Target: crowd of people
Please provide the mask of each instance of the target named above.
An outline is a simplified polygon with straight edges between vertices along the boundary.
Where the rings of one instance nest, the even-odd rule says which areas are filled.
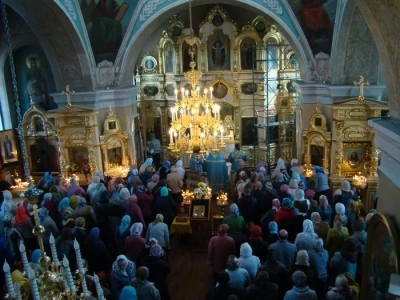
[[[208,261],[212,269],[214,283],[206,299],[227,299],[232,296],[241,299],[356,299],[359,290],[366,239],[366,224],[360,217],[357,202],[358,197],[352,190],[348,182],[344,181],[341,188],[332,194],[328,184],[327,177],[322,168],[315,167],[315,190],[309,189],[297,160],[293,160],[289,168],[280,159],[275,170],[269,178],[264,166],[259,163],[253,173],[246,168],[243,160],[239,160],[233,172],[235,177],[235,192],[229,215],[225,217],[216,234],[209,242]],[[166,281],[170,268],[167,256],[171,247],[169,230],[181,204],[186,172],[181,161],[172,166],[165,160],[157,170],[150,157],[139,168],[133,167],[124,179],[118,177],[110,183],[105,181],[101,171],[96,171],[88,187],[84,190],[74,177],[68,180],[53,178],[48,172],[36,185],[45,192],[39,196],[39,221],[45,230],[42,236],[45,252],[49,255],[51,251],[50,239],[54,236],[58,259],[68,258],[72,272],[76,271],[77,263],[74,248],[74,240],[78,242],[87,265],[87,284],[94,298],[98,295],[92,279],[93,273],[98,275],[106,299],[171,299]],[[33,209],[26,199],[16,204],[9,190],[4,190],[0,213],[0,265],[7,261],[12,268],[12,279],[24,284],[23,268],[19,246],[20,241],[24,242],[30,261],[31,268],[39,275],[44,272],[40,263],[40,252],[36,238],[32,233],[35,223],[31,213]],[[0,283],[3,288],[5,279],[3,272],[0,276]],[[370,219],[372,212],[364,220]]]
[[[234,203],[231,204],[229,216],[225,216],[215,236],[210,239],[208,250],[208,262],[211,266],[216,286],[209,290],[207,300],[222,299],[296,299],[358,299],[360,290],[367,235],[366,231],[367,223],[376,211],[374,209],[364,217],[360,211],[359,198],[348,181],[343,181],[340,189],[332,192],[328,183],[328,176],[319,165],[314,168],[314,189],[309,189],[300,164],[295,158],[288,167],[283,160],[279,159],[276,167],[271,176],[267,176],[265,168],[261,163],[256,166],[256,171],[252,173],[245,167],[244,161],[239,161],[235,177],[235,190]]]
[[[65,179],[53,178],[48,172],[35,186],[44,191],[39,198],[39,216],[40,224],[45,230],[42,236],[45,252],[51,256],[51,235],[55,240],[58,261],[67,256],[72,273],[77,269],[77,260],[74,247],[75,240],[79,243],[82,255],[87,265],[87,284],[93,297],[98,296],[93,280],[93,274],[98,274],[106,299],[170,299],[166,281],[170,269],[167,256],[170,249],[170,239],[169,228],[176,215],[182,199],[181,191],[185,174],[180,160],[172,167],[168,161],[164,161],[161,167],[156,171],[151,157],[138,168],[134,166],[124,179],[119,177],[111,182],[106,182],[101,171],[96,171],[85,191],[75,178]],[[32,269],[39,275],[45,271],[39,262],[41,254],[36,237],[33,233],[35,222],[32,214],[33,208],[26,199],[16,204],[10,191],[4,190],[0,213],[0,261],[1,267],[6,260],[12,268],[12,277],[14,281],[20,279],[20,284],[24,284],[26,278],[21,275],[24,269],[19,248],[20,240],[24,243]],[[3,272],[0,276],[1,291],[5,292],[5,280]]]

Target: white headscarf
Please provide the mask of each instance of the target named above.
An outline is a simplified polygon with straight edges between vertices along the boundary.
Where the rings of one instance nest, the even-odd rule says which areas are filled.
[[[140,236],[143,230],[143,224],[139,222],[136,222],[138,223],[134,223],[131,227],[130,232],[131,235]]]
[[[179,159],[176,163],[176,166],[177,172],[180,176],[183,181],[185,174],[185,169],[183,167],[183,162],[180,160]]]
[[[271,176],[272,179],[275,179],[278,175],[279,174],[281,173],[281,169],[286,169],[286,167],[283,159],[281,158],[279,158],[277,162],[276,168],[275,169]]]
[[[127,271],[126,273],[126,268],[129,268],[128,267],[129,263],[131,263],[127,258],[125,255],[119,255],[116,259],[112,266],[112,270],[119,273],[124,276],[128,276]],[[126,263],[126,267],[124,270],[121,270],[118,265],[118,261],[121,261],[119,260],[124,260]]]
[[[146,167],[152,166],[153,162],[153,159],[152,158],[148,158],[141,166],[139,170],[139,175],[140,175],[148,168]]]

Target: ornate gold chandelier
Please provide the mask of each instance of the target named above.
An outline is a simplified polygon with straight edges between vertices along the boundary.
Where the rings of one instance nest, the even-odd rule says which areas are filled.
[[[180,92],[176,89],[175,92],[176,101],[175,106],[170,108],[172,119],[171,127],[169,131],[169,135],[170,141],[168,149],[173,158],[183,154],[214,152],[220,151],[225,148],[224,140],[224,127],[220,117],[220,112],[221,106],[213,101],[212,87],[204,89],[203,95],[198,85],[198,81],[202,75],[201,71],[195,70],[196,65],[195,60],[195,40],[193,36],[191,8],[191,1],[189,1],[190,23],[190,27],[192,34],[191,38],[186,41],[189,46],[189,54],[191,58],[190,66],[191,70],[184,73],[191,87],[191,90],[182,88]]]

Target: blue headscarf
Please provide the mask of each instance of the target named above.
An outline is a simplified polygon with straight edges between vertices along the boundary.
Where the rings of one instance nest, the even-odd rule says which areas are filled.
[[[41,221],[43,221],[45,217],[49,215],[48,209],[44,207],[40,209],[39,214],[38,214]]]
[[[293,201],[288,198],[284,198],[282,204],[282,208],[292,208],[293,206]]]
[[[41,255],[41,250],[39,249],[37,249],[33,251],[31,255],[31,261],[34,263],[39,263],[39,262]]]
[[[270,234],[278,234],[278,225],[275,221],[271,221],[268,225],[268,227]]]
[[[167,160],[165,160],[162,164],[162,165],[166,170],[167,172],[170,168],[170,162]]]
[[[160,195],[163,196],[168,196],[168,191],[167,187],[162,187],[160,191]]]
[[[144,193],[145,191],[145,186],[144,185],[140,185],[137,187],[137,191],[141,193]]]
[[[48,183],[53,181],[52,176],[51,178],[50,172],[45,172],[44,177],[46,184],[48,184]]]
[[[60,212],[65,209],[70,207],[70,199],[68,197],[64,197],[66,198],[63,198],[59,204],[58,209],[59,213]]]
[[[95,227],[91,229],[87,238],[87,241],[85,241],[94,244],[92,245],[97,245],[100,241],[100,231],[98,227]]]
[[[235,217],[237,217],[239,214],[239,209],[237,205],[238,204],[233,203],[232,205],[231,203],[230,210],[230,216]]]
[[[79,197],[77,204],[77,208],[83,208],[87,203],[85,198],[83,197]]]
[[[314,168],[316,173],[318,173],[325,174],[324,170],[319,166],[317,166]]]
[[[132,286],[125,286],[122,290],[120,294],[120,296],[118,300],[124,300],[128,299],[133,300],[138,300],[136,292],[136,289]]]
[[[131,221],[131,217],[128,215],[126,215],[122,218],[121,223],[119,227],[118,226],[120,234],[122,235],[130,225]]]

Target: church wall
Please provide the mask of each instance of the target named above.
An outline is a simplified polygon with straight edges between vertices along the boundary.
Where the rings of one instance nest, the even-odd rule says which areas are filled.
[[[53,76],[50,65],[43,50],[40,48],[32,46],[26,46],[20,48],[13,53],[14,57],[14,61],[17,78],[19,99],[21,106],[21,111],[22,115],[29,109],[30,105],[30,101],[28,93],[26,92],[28,87],[28,81],[27,74],[31,68],[28,67],[29,63],[29,57],[34,56],[38,58],[39,63],[38,68],[41,72],[45,79],[47,86],[47,91],[52,92],[56,90]],[[58,108],[55,106],[51,108]]]
[[[400,201],[400,186],[396,185],[393,178],[387,177],[385,173],[381,172],[379,174],[379,198],[377,206],[377,210],[383,213],[386,213],[390,215],[394,215],[395,219],[397,223],[398,229],[400,229],[400,210],[396,208],[398,208]]]

